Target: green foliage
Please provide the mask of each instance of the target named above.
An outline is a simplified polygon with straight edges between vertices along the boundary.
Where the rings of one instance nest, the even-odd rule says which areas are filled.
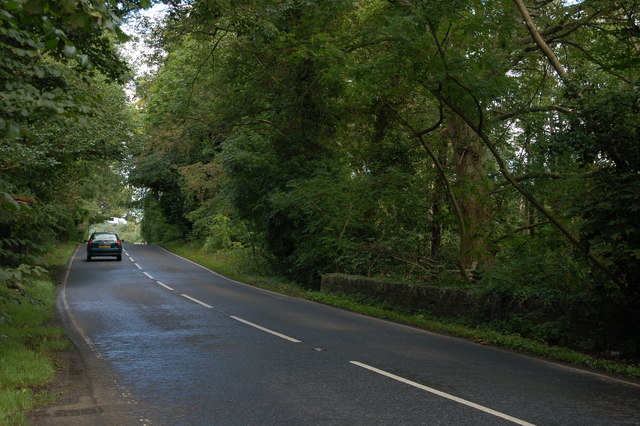
[[[566,150],[567,145],[576,153],[584,164],[604,163],[613,167],[619,173],[640,173],[640,148],[637,142],[640,137],[640,124],[637,119],[640,109],[640,86],[636,84],[603,81],[595,81],[584,87],[578,110],[570,116],[570,126],[568,130],[557,135],[558,143],[563,145]]]
[[[238,248],[242,248],[242,244],[238,240],[243,231],[232,223],[230,218],[220,214],[218,214],[208,219],[207,235],[202,248],[207,251],[228,250]]]
[[[471,241],[478,267],[474,274],[491,293],[521,295],[523,300],[593,297],[610,308],[622,299],[637,300],[638,237],[635,223],[638,140],[637,46],[633,42],[635,11],[626,1],[605,9],[600,2],[547,2],[536,5],[535,22],[568,74],[562,78],[550,71],[547,59],[515,14],[512,1],[410,2],[343,1],[320,3],[241,1],[235,3],[198,1],[176,4],[153,40],[159,48],[160,70],[147,78],[141,92],[147,138],[137,154],[130,181],[143,189],[143,231],[150,242],[187,237],[211,255],[241,245],[273,261],[277,270],[313,288],[321,272],[407,277],[418,281],[449,274],[459,266],[460,248]],[[549,342],[562,342],[567,333],[563,317],[541,321],[516,316],[497,325]],[[456,204],[465,206],[466,217],[457,217]],[[482,210],[467,207],[479,198]]]
[[[15,268],[4,268],[0,269],[0,300],[4,301],[21,302],[25,299],[32,300],[28,291],[28,287],[33,284],[34,280],[42,277],[46,270],[38,266],[33,266],[26,264],[22,264]],[[12,320],[9,314],[0,309],[0,323]]]
[[[357,179],[344,179],[348,170],[329,167],[325,170],[319,169],[312,178],[290,181],[288,191],[279,191],[270,197],[271,206],[270,220],[277,228],[269,230],[272,238],[278,238],[280,246],[271,248],[282,259],[286,261],[293,275],[311,281],[315,280],[314,274],[325,272],[327,268],[340,270],[356,266],[347,264],[359,261],[352,256],[359,243],[353,236],[370,234],[362,220],[362,211],[368,207],[368,200],[362,196],[361,186]]]
[[[482,272],[482,281],[488,286],[493,286],[524,289],[529,288],[544,288],[557,289],[568,292],[576,291],[583,287],[587,266],[583,260],[570,256],[570,250],[557,233],[547,228],[547,230],[538,230],[539,234],[534,238],[527,234],[512,237],[507,244],[503,244],[502,249],[498,255],[494,266],[485,268]]]
[[[127,243],[131,243],[142,242],[142,237],[140,229],[140,224],[135,221],[135,218],[129,216],[129,220],[125,222],[111,222],[109,221],[92,225],[87,231],[87,235],[93,232],[116,232],[121,239]]]
[[[20,127],[36,115],[42,117],[53,116],[67,110],[78,111],[82,109],[83,101],[66,88],[67,82],[56,63],[62,63],[90,79],[92,69],[99,71],[113,79],[122,81],[127,68],[125,63],[116,53],[113,42],[105,31],[112,33],[124,41],[126,37],[116,24],[120,21],[106,2],[92,2],[87,0],[62,2],[43,0],[28,1],[18,0],[2,0],[0,19],[0,81],[0,136],[9,139],[16,139],[25,130]]]
[[[137,137],[132,109],[128,107],[122,87],[115,82],[123,82],[128,69],[117,53],[116,42],[126,38],[117,26],[122,15],[118,3],[79,1],[75,2],[2,0],[0,19],[0,194],[0,316],[7,321],[11,319],[4,301],[24,302],[29,294],[29,285],[46,264],[39,255],[61,241],[80,240],[91,222],[104,220],[123,210],[121,167],[116,163],[125,157],[124,149]]]
[[[46,246],[43,242],[69,239],[80,240],[91,221],[102,221],[118,214],[124,201],[121,197],[123,185],[122,178],[115,162],[124,156],[125,143],[133,138],[135,134],[121,88],[105,83],[99,85],[97,81],[92,88],[80,82],[75,89],[84,91],[101,105],[94,110],[94,114],[81,120],[69,116],[54,122],[33,120],[29,125],[30,134],[17,141],[0,140],[0,151],[3,155],[4,167],[0,172],[0,181],[11,194],[5,193],[0,209],[0,238],[5,239],[5,244],[12,244],[11,251],[0,252],[1,265],[16,265],[36,262],[35,256]]]
[[[640,304],[640,283],[637,279],[640,275],[640,227],[638,223],[638,214],[640,210],[640,176],[636,173],[626,173],[622,174],[595,176],[593,185],[578,203],[585,221],[581,228],[584,239],[589,245],[591,250],[606,260],[609,270],[617,276],[621,285],[617,288],[607,288],[603,286],[598,286],[616,301],[622,301],[627,304]],[[608,282],[602,278],[603,283]]]
[[[148,196],[144,198],[142,207],[143,207],[145,214],[143,221],[141,223],[141,233],[144,241],[151,243],[158,243],[177,239],[179,235],[176,231],[174,227],[167,223],[163,214],[156,200]]]
[[[611,275],[616,277],[618,284],[613,285],[599,272],[596,277],[601,282],[598,289],[615,300],[633,304],[639,300],[640,290],[637,278],[640,274],[640,229],[637,225],[637,215],[640,210],[640,196],[637,191],[640,184],[640,148],[637,141],[640,136],[640,122],[637,117],[640,110],[639,85],[628,82],[596,81],[583,87],[583,95],[579,100],[580,108],[569,117],[570,125],[566,131],[557,133],[550,146],[551,151],[568,152],[575,156],[585,168],[594,170],[584,186],[570,198],[572,202],[569,209],[583,219],[580,229],[583,240],[590,250],[604,260]]]
[[[300,294],[300,288],[280,276],[274,274],[271,262],[262,252],[249,248],[232,248],[228,250],[217,250],[213,252],[202,250],[201,244],[175,241],[164,245],[173,252],[196,262],[229,278],[257,284],[262,287],[270,288],[274,286],[283,288],[294,287],[298,291],[294,294]]]
[[[67,348],[69,343],[64,336],[64,330],[46,325],[52,317],[55,303],[55,285],[46,278],[35,280],[31,277],[22,276],[22,280],[30,280],[29,285],[25,285],[25,293],[29,298],[21,297],[26,303],[18,303],[0,299],[1,306],[0,311],[6,312],[11,321],[0,322],[0,421],[4,424],[13,424],[23,421],[23,413],[31,409],[36,405],[53,396],[49,393],[41,393],[32,389],[44,384],[52,378],[55,371],[53,363],[49,358],[50,351]],[[66,258],[70,255],[71,251],[65,246]]]

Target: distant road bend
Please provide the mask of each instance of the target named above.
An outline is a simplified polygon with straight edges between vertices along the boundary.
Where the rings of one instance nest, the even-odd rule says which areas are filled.
[[[82,246],[73,257],[59,302],[74,340],[79,347],[99,388],[96,392],[106,424],[112,412],[131,420],[129,424],[204,425],[290,424],[497,425],[621,425],[640,424],[640,385],[461,340],[359,315],[237,283],[154,245],[127,245],[121,263],[107,258],[86,262]]]

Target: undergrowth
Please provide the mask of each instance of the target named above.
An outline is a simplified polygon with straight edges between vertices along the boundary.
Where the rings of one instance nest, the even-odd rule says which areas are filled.
[[[55,285],[51,278],[46,277],[24,283],[24,294],[16,298],[3,301],[6,318],[0,325],[0,424],[5,425],[14,424],[18,425],[26,423],[25,413],[39,405],[52,402],[56,397],[50,391],[37,390],[53,378],[56,369],[51,358],[51,352],[66,349],[69,344],[62,329],[47,324],[54,317],[55,301]],[[60,245],[46,256],[50,270],[63,267],[76,245]]]

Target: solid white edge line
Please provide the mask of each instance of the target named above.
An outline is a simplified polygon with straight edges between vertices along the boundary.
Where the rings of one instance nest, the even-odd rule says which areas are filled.
[[[70,274],[72,262],[78,251],[80,246],[77,246],[68,263],[67,264],[65,275],[63,279],[61,293],[62,303],[72,325],[90,349],[98,359],[102,359],[103,357],[91,339],[79,325],[72,312],[69,305],[66,293],[67,282]]]
[[[243,319],[235,316],[230,316],[230,318],[243,323],[250,326],[271,334],[294,343],[301,343],[301,341],[299,340],[285,335],[269,329]]]
[[[171,287],[161,282],[156,280],[156,283],[165,288],[171,291],[173,291],[175,290]]]
[[[154,279],[149,273],[145,272],[143,272],[144,275],[153,280]]]
[[[180,294],[184,297],[207,308],[213,309],[213,307],[201,301],[190,296],[186,294]]]
[[[483,406],[429,387],[417,383],[404,378],[357,361],[349,361],[352,364],[398,381],[439,396],[484,412],[514,423],[525,426],[534,426],[533,424]]]

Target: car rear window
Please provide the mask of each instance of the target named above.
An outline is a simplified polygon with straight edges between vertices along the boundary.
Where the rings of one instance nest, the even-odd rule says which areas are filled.
[[[117,240],[116,235],[112,234],[95,234],[94,237],[95,240],[110,241],[115,241]]]

